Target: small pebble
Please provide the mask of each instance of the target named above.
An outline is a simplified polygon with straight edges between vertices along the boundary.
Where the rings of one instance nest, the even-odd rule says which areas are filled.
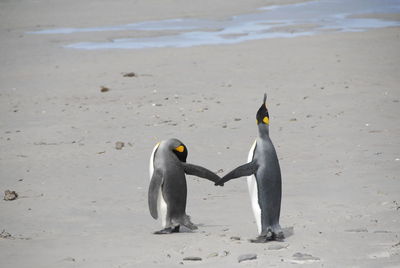
[[[124,146],[125,145],[124,142],[118,141],[117,143],[116,141],[115,147],[117,150],[121,150]]]
[[[102,86],[100,90],[102,93],[110,91],[110,89],[106,87]]]
[[[257,254],[242,254],[244,255],[240,255],[238,258],[238,262],[240,263],[244,261],[253,260],[257,259]]]
[[[374,233],[392,233],[390,231],[382,230],[378,230],[374,231]]]
[[[76,259],[72,257],[68,257],[62,260],[66,261],[75,262],[76,260]]]
[[[202,258],[198,257],[190,256],[188,257],[184,257],[183,260],[186,261],[202,261]]]
[[[320,259],[320,258],[312,256],[312,255],[304,253],[296,252],[298,253],[296,253],[292,256],[295,260],[302,261],[319,261]]]
[[[207,258],[211,258],[219,256],[218,255],[218,253],[216,252],[212,252],[214,253],[210,253],[207,257]]]
[[[0,233],[0,238],[5,239],[14,239],[12,235],[4,230]]]
[[[14,200],[18,198],[18,194],[14,191],[6,190],[4,193],[4,200],[6,201],[10,201]]]
[[[272,245],[268,246],[268,250],[278,250],[287,248],[289,245],[287,244],[274,244],[276,245]]]
[[[130,73],[125,73],[124,72],[123,77],[137,77],[136,73],[132,72],[128,72]]]
[[[228,256],[230,253],[231,252],[225,250],[221,252],[221,256],[224,257]]]
[[[352,229],[344,230],[347,232],[368,232],[368,230],[364,228],[358,228],[356,229]]]
[[[237,236],[233,236],[229,238],[232,240],[241,240],[241,238]]]

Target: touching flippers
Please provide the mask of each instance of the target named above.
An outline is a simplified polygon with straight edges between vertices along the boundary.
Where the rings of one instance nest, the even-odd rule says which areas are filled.
[[[251,175],[255,173],[257,169],[257,165],[255,161],[251,161],[253,162],[247,163],[238,167],[230,172],[217,182],[216,181],[215,185],[221,185],[226,182],[232,179]]]
[[[149,188],[148,197],[148,203],[151,216],[155,219],[159,218],[158,217],[157,204],[159,192],[162,182],[162,177],[161,172],[155,171],[154,170],[153,176],[152,176]]]
[[[194,175],[199,177],[204,178],[211,181],[216,183],[217,182],[221,179],[220,177],[211,171],[203,167],[187,163],[182,163],[185,173],[189,175]]]

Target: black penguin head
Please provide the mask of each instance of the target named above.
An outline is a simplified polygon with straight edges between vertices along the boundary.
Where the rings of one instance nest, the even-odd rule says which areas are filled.
[[[269,125],[269,117],[268,110],[266,106],[266,102],[267,96],[265,92],[264,96],[263,103],[257,112],[256,116],[257,124],[258,125]]]
[[[181,162],[186,162],[187,157],[188,153],[187,147],[180,141],[176,139],[172,139],[168,140],[170,141],[169,147],[172,151],[178,158]]]

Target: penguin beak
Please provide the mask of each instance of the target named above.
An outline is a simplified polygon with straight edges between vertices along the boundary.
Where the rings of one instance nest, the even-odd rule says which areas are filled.
[[[185,146],[181,145],[177,147],[176,146],[175,150],[181,153],[184,151],[184,147]]]

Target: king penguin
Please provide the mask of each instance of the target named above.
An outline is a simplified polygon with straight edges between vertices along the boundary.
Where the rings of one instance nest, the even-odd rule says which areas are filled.
[[[150,182],[148,194],[148,203],[151,216],[155,219],[161,218],[163,229],[154,233],[156,234],[166,234],[178,232],[181,224],[191,230],[194,230],[198,228],[190,221],[190,217],[186,213],[187,187],[185,174],[193,175],[204,178],[214,182],[218,181],[220,177],[214,173],[203,167],[187,163],[186,160],[188,153],[188,149],[180,140],[172,138],[155,145],[150,158]]]
[[[215,184],[220,185],[232,179],[244,176],[247,176],[247,182],[253,211],[256,221],[259,236],[255,239],[249,241],[256,243],[262,243],[273,240],[283,240],[284,236],[279,223],[281,203],[282,189],[281,174],[280,167],[276,151],[272,142],[269,136],[269,116],[266,104],[267,97],[265,93],[263,102],[256,115],[256,120],[258,128],[258,135],[249,152],[247,163],[234,169]]]

